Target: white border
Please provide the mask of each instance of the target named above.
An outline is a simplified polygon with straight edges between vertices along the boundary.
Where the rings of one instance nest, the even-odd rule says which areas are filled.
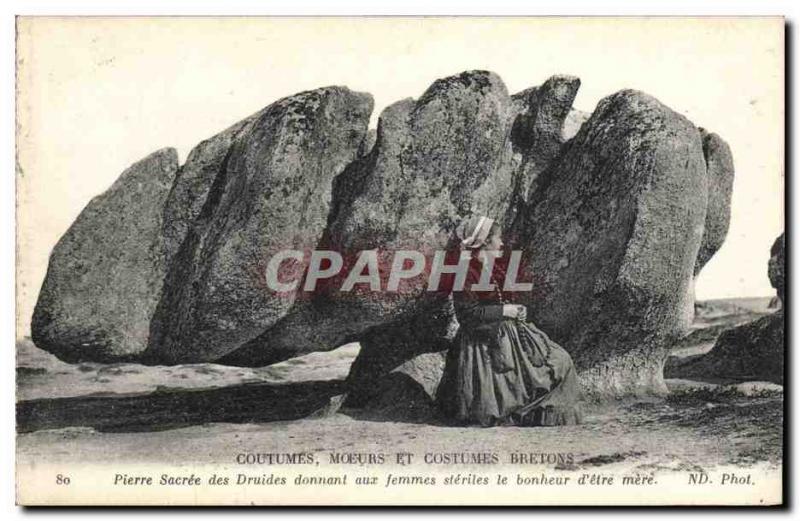
[[[627,1],[617,0],[567,0],[532,2],[504,0],[458,1],[409,0],[384,2],[357,0],[295,0],[278,5],[270,5],[263,1],[227,0],[221,2],[194,0],[190,2],[142,0],[138,1],[25,1],[12,0],[2,3],[2,51],[0,55],[2,75],[2,93],[0,111],[4,116],[0,131],[0,152],[4,171],[0,179],[0,247],[2,311],[0,318],[4,341],[2,348],[4,372],[2,387],[4,425],[0,475],[0,495],[7,519],[16,519],[30,513],[14,506],[14,380],[11,376],[14,368],[14,260],[15,245],[14,228],[15,180],[14,157],[15,125],[11,117],[14,113],[14,15],[373,15],[492,15],[496,16],[531,15],[589,15],[593,16],[636,15],[784,15],[793,27],[793,41],[786,61],[792,72],[797,68],[796,44],[800,2],[788,0],[728,0],[724,1],[672,0]],[[232,512],[176,511],[163,510],[158,512],[132,511],[118,512],[127,516],[146,516],[153,520],[196,515],[228,516]],[[730,511],[678,512],[680,511],[648,511],[646,515],[679,515],[682,519],[730,516]],[[401,515],[412,515],[416,518],[440,516],[494,515],[484,510],[449,512],[416,512],[400,511]],[[572,518],[585,514],[606,516],[639,515],[643,512],[593,511],[571,511],[560,514]],[[275,510],[265,511],[255,510],[250,515],[315,517],[322,512],[299,511],[292,514]],[[110,515],[102,511],[47,511],[36,515]],[[542,511],[505,512],[511,515],[549,517],[554,513]],[[325,515],[376,515],[367,511],[337,511]],[[797,416],[797,402],[794,383],[791,394],[792,416]],[[797,376],[799,354],[791,355],[793,364],[788,372]],[[791,495],[796,505],[798,500],[796,480],[790,480]],[[788,217],[793,229],[797,227],[797,214],[789,209]],[[796,428],[790,441],[793,455],[797,452]],[[798,138],[796,131],[787,146],[796,151]],[[791,120],[796,121],[796,104],[788,105]],[[791,197],[798,200],[798,185],[793,182]],[[791,312],[790,321],[795,324],[796,313]],[[794,467],[794,458],[784,464]],[[758,514],[756,510],[744,515]]]

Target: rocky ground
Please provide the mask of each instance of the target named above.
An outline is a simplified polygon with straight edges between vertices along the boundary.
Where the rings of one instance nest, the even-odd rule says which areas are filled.
[[[767,314],[767,299],[742,299],[700,303],[693,333],[673,348],[674,359],[666,365],[671,396],[661,401],[638,401],[586,407],[586,421],[582,425],[557,428],[456,428],[433,423],[398,423],[365,416],[357,411],[338,408],[343,381],[360,346],[349,344],[331,352],[311,354],[268,367],[253,369],[206,364],[149,367],[135,364],[64,363],[25,340],[17,344],[18,455],[19,463],[71,461],[77,453],[87,462],[143,462],[172,461],[186,463],[224,462],[238,452],[345,451],[407,450],[411,452],[470,450],[571,452],[576,456],[569,469],[623,467],[639,470],[706,470],[723,465],[781,465],[783,437],[783,386],[762,382],[704,382],[680,377],[677,360],[709,350],[720,331]]]

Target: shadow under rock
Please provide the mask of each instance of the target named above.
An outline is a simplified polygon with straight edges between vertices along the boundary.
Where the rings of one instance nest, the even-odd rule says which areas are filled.
[[[344,382],[340,380],[273,384],[258,383],[211,389],[186,389],[166,388],[144,395],[87,396],[21,401],[16,404],[17,432],[24,433],[45,429],[56,429],[80,426],[106,432],[136,432],[165,430],[215,422],[240,423],[259,423],[302,419],[328,407],[332,398],[344,392]]]

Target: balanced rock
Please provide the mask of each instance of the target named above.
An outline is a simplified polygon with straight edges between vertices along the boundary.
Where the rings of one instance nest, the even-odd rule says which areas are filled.
[[[162,210],[178,168],[178,158],[175,149],[167,148],[158,151],[128,167],[107,191],[92,200],[54,247],[32,319],[32,338],[36,345],[68,361],[112,361],[133,359],[147,348],[151,319],[156,308],[167,269],[169,254],[162,230]]]
[[[495,73],[472,71],[436,81],[420,98],[400,101],[383,110],[375,137],[368,130],[372,97],[340,87],[323,88],[284,98],[195,147],[180,170],[174,152],[160,152],[130,168],[107,193],[93,201],[55,248],[33,320],[34,342],[68,360],[132,360],[162,364],[210,361],[258,367],[313,351],[330,350],[350,341],[362,341],[363,348],[348,379],[348,402],[381,404],[409,394],[420,404],[433,397],[442,370],[442,354],[457,327],[448,295],[427,289],[425,276],[406,281],[397,292],[373,291],[366,285],[340,292],[337,279],[314,290],[276,293],[266,284],[266,263],[278,250],[333,250],[343,255],[346,273],[356,253],[374,250],[383,269],[400,249],[431,254],[452,247],[453,230],[464,216],[477,213],[495,216],[507,233],[506,246],[526,252],[524,272],[533,276],[534,292],[519,295],[534,322],[572,354],[588,391],[605,396],[665,392],[662,373],[666,345],[683,334],[693,317],[693,278],[723,242],[727,229],[733,166],[728,145],[646,94],[626,90],[603,99],[589,118],[572,108],[580,80],[562,75],[512,97]],[[782,261],[769,269],[774,285],[782,287]],[[291,266],[302,279],[308,266],[306,259]]]
[[[537,186],[513,227],[512,244],[529,252],[528,270],[534,285],[532,292],[520,294],[520,300],[529,306],[529,317],[572,354],[588,395],[613,396],[631,394],[666,394],[662,373],[666,343],[686,332],[693,314],[692,288],[695,263],[702,240],[708,204],[708,178],[700,131],[684,117],[642,92],[625,90],[601,100],[593,114],[555,160],[537,179]]]
[[[252,117],[196,148],[180,177],[165,213],[172,216],[176,236],[185,234],[166,278],[164,293],[154,318],[146,361],[150,363],[180,363],[216,360],[272,327],[293,306],[295,293],[274,293],[265,283],[266,264],[274,253],[283,249],[312,250],[321,238],[330,209],[332,181],[356,158],[365,136],[373,103],[371,96],[336,86],[297,94],[278,101]],[[301,263],[295,269],[302,272],[306,266]]]
[[[562,145],[565,141],[563,134],[565,123],[572,109],[572,105],[580,86],[580,79],[570,76],[552,76],[542,86],[530,88],[513,96],[513,98],[522,108],[514,123],[512,139],[515,146],[523,155],[524,161],[519,179],[520,185],[517,189],[523,200],[527,200],[530,185],[550,164],[560,151]]]

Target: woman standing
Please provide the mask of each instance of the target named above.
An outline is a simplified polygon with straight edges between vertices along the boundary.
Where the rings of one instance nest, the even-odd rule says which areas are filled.
[[[502,249],[501,229],[492,219],[482,216],[474,216],[463,221],[456,232],[461,248],[471,251],[470,268],[463,291],[453,291],[453,299],[460,328],[453,345],[448,354],[443,378],[440,384],[437,399],[442,413],[457,424],[544,426],[576,424],[580,422],[580,388],[573,362],[566,351],[526,319],[526,306],[509,304],[502,293],[504,274],[498,266],[490,279],[496,289],[485,291],[471,291],[472,285],[478,283],[483,266],[489,255]]]

